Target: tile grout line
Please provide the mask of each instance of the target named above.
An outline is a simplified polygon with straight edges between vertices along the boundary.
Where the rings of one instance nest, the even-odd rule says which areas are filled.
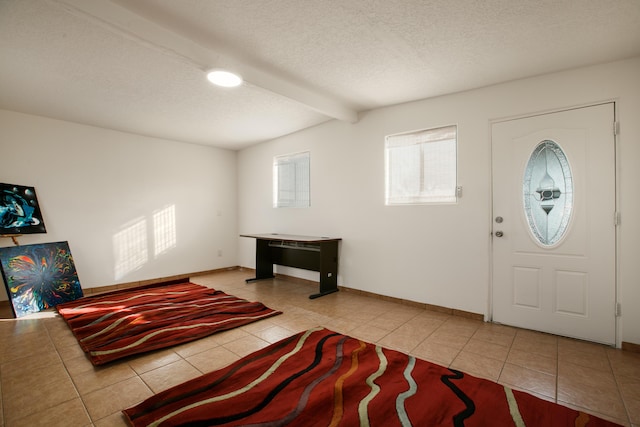
[[[613,377],[619,395],[625,411],[629,425],[633,425],[630,412],[621,389],[618,379],[618,377],[615,372],[611,359],[609,351],[604,351],[607,357],[607,361]]]
[[[49,328],[45,320],[43,323],[48,337],[56,352],[56,354],[62,365],[64,369],[67,376],[72,384],[77,396],[81,403],[85,414],[90,421],[91,425],[94,425],[94,421],[91,416],[79,391],[73,378],[70,374],[57,346],[56,347],[55,342],[51,334]]]
[[[501,369],[500,373],[496,382],[504,385],[504,383],[499,381],[501,377],[505,367],[513,348],[513,344],[515,341],[515,337],[517,334],[517,332],[515,333],[509,345],[508,350]],[[510,385],[509,388],[513,388]]]
[[[508,356],[511,350],[511,344],[507,353],[507,354],[502,362],[502,364],[499,372],[495,381],[497,383],[501,383],[499,382],[505,367]],[[474,333],[472,336],[472,339],[474,335],[475,336],[480,328],[478,328]],[[479,338],[476,339],[480,340]]]

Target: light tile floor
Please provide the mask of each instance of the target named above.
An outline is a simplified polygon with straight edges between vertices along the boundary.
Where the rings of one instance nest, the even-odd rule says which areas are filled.
[[[0,427],[29,426],[126,426],[120,411],[162,390],[221,367],[287,336],[318,325],[371,342],[412,354],[424,359],[529,392],[541,398],[586,411],[627,426],[640,426],[640,355],[603,346],[510,327],[475,321],[344,291],[311,300],[307,296],[317,290],[307,284],[280,279],[245,284],[244,279],[252,276],[250,271],[236,270],[192,278],[193,282],[213,287],[243,298],[260,301],[284,314],[176,347],[134,357],[97,368],[91,365],[63,320],[52,311],[19,319],[0,319]]]

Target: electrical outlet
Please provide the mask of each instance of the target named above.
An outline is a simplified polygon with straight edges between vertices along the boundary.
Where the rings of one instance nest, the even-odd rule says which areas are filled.
[[[218,257],[222,257],[223,256],[223,252],[220,248],[218,251]]]

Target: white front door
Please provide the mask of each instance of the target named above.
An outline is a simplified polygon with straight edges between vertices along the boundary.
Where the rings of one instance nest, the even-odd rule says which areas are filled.
[[[499,323],[608,344],[615,344],[615,225],[615,164],[614,103],[599,105],[495,123],[492,127],[493,215],[493,253],[492,320]]]

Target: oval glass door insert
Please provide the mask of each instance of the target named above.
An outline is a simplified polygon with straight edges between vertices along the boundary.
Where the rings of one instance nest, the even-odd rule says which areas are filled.
[[[525,170],[523,186],[524,209],[529,228],[536,239],[542,246],[552,246],[559,242],[566,233],[573,207],[573,179],[571,171],[566,155],[558,144],[550,140],[544,140],[537,145],[530,157]]]

